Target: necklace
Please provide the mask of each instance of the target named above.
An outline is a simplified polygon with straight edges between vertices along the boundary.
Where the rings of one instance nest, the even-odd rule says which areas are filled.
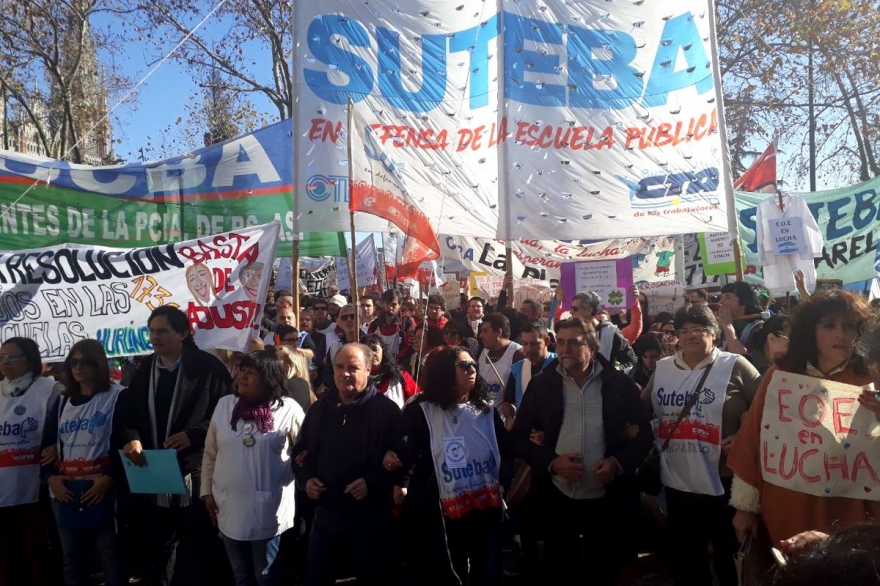
[[[459,417],[467,407],[467,404],[464,404],[458,411],[457,413],[452,413],[452,422],[457,425],[459,422]]]

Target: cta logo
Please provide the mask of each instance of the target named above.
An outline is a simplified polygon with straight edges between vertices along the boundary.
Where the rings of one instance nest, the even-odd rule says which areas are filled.
[[[348,176],[322,175],[318,174],[310,177],[307,182],[306,187],[306,192],[310,200],[318,202],[324,202],[331,199],[335,203],[348,203],[349,197]]]

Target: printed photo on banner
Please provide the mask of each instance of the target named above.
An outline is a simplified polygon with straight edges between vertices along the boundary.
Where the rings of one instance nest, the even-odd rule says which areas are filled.
[[[123,250],[96,246],[55,246],[0,254],[0,281],[4,286],[0,296],[0,338],[20,336],[36,339],[44,359],[63,359],[76,341],[88,338],[100,340],[109,357],[142,354],[152,352],[147,321],[150,313],[161,305],[173,305],[184,311],[190,319],[196,342],[203,349],[245,350],[248,338],[258,331],[277,247],[280,223],[273,223],[166,245]]]
[[[761,451],[762,475],[765,482],[796,491],[821,497],[839,497],[880,501],[880,452],[877,448],[880,437],[880,423],[871,411],[860,406],[858,399],[862,388],[786,372],[775,371],[767,392],[761,427]]]

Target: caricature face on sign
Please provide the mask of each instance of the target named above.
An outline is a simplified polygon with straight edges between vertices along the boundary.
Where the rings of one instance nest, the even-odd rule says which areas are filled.
[[[192,294],[196,302],[202,305],[210,304],[213,294],[211,271],[208,267],[201,263],[195,263],[186,269],[186,280],[188,289]]]
[[[256,302],[263,270],[263,263],[256,262],[246,265],[241,271],[239,278],[242,286],[250,300]]]

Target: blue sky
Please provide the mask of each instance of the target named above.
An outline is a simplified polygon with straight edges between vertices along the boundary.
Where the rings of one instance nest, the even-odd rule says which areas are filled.
[[[176,121],[181,118],[185,121],[188,115],[186,107],[192,95],[201,92],[184,65],[171,58],[163,62],[143,83],[129,102],[119,106],[112,115],[115,139],[120,142],[114,146],[117,156],[128,162],[137,161],[140,156],[139,149],[162,144],[164,138],[179,137]],[[122,51],[100,55],[101,61],[113,63],[135,83],[143,80],[164,55],[148,42],[131,41],[124,44]],[[228,26],[220,19],[212,16],[197,32],[209,40],[219,40]],[[116,18],[98,14],[93,19],[93,27],[119,26]],[[257,106],[271,113],[271,107],[267,100],[251,97]],[[245,54],[259,60],[262,56],[257,48],[245,47]],[[198,20],[210,10],[213,3],[207,3]],[[183,151],[176,150],[167,154],[173,155]],[[110,108],[117,103],[111,100]],[[170,127],[171,133],[164,132]]]

